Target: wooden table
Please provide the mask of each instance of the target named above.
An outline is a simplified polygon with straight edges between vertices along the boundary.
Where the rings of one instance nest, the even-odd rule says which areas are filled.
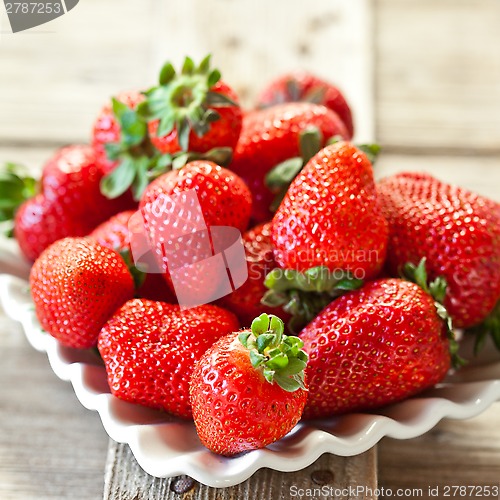
[[[287,0],[241,2],[190,0],[175,3],[152,0],[120,0],[119,22],[114,22],[116,3],[109,0],[86,0],[66,16],[32,33],[0,36],[0,160],[20,161],[37,170],[54,147],[70,142],[85,141],[98,108],[116,89],[141,88],[153,81],[157,68],[167,55],[179,60],[186,52],[200,57],[209,50],[247,103],[259,86],[277,73],[297,66],[315,71],[343,86],[354,105],[361,138],[376,136],[386,151],[376,168],[378,177],[402,170],[428,170],[443,179],[463,185],[500,201],[500,1],[488,0],[315,0],[308,12]],[[358,457],[344,458],[326,455],[306,470],[291,475],[262,470],[240,486],[224,490],[213,490],[181,477],[166,481],[152,478],[141,471],[127,447],[109,441],[96,414],[81,408],[69,385],[55,378],[44,356],[29,347],[18,326],[0,314],[0,499],[20,500],[45,499],[99,499],[140,500],[162,498],[240,499],[291,499],[290,485],[316,488],[323,485],[415,489],[410,497],[430,498],[429,487],[487,485],[500,483],[500,402],[476,418],[466,421],[443,421],[423,437],[407,441],[384,439],[376,448]],[[220,29],[203,29],[217,22]]]

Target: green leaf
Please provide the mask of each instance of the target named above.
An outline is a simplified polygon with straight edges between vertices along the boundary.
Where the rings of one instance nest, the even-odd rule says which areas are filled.
[[[197,69],[197,73],[202,74],[206,74],[210,71],[210,66],[211,54],[208,54],[200,63]]]
[[[260,366],[266,359],[267,358],[263,355],[254,350],[250,350],[250,360],[253,367],[256,368]]]
[[[266,348],[276,339],[275,335],[270,333],[263,333],[258,336],[256,340],[257,348],[259,352],[259,353],[263,353]]]
[[[243,332],[238,335],[238,338],[241,343],[244,347],[248,347],[248,340],[251,335],[251,333],[249,332]]]
[[[275,371],[282,370],[287,367],[288,363],[289,363],[288,358],[285,354],[281,353],[280,353],[267,361],[267,367],[268,367]]]
[[[226,95],[218,92],[208,91],[206,97],[206,103],[208,106],[223,107],[228,107],[233,106],[238,107],[239,105],[234,101]]]
[[[125,148],[119,143],[108,143],[103,147],[105,147],[106,155],[109,160],[114,161],[118,160],[120,156],[125,150]]]
[[[212,70],[207,79],[207,84],[208,88],[212,88],[221,78],[221,73],[217,69],[213,69],[215,70]]]
[[[135,201],[139,201],[144,191],[149,183],[148,172],[150,161],[149,157],[143,156],[134,161],[135,176],[132,185],[132,189],[133,197]]]
[[[173,79],[176,75],[176,72],[173,66],[170,62],[167,62],[162,68],[160,72],[160,74],[159,81],[160,85],[168,85]]]
[[[111,199],[119,197],[122,194],[131,186],[136,174],[135,165],[131,157],[124,157],[121,161],[117,168],[116,168],[108,175],[102,178],[100,186],[101,191],[106,197]]]
[[[288,186],[300,171],[303,166],[303,161],[301,157],[293,157],[277,165],[266,174],[265,181],[266,186],[272,191],[275,191],[284,186]]]
[[[359,144],[355,146],[360,150],[363,151],[369,160],[372,164],[373,165],[375,164],[379,155],[381,151],[381,146],[378,144],[372,143],[374,144]]]
[[[177,125],[178,142],[180,146],[182,151],[187,151],[189,146],[189,142],[190,128],[188,121],[186,119],[182,119]]]
[[[129,107],[125,104],[119,100],[113,97],[112,100],[112,107],[113,113],[118,120],[121,121],[123,115],[131,111]]]
[[[267,332],[269,328],[269,317],[266,313],[262,313],[261,315],[253,320],[251,326],[251,330],[253,334],[257,337],[262,334]]]
[[[314,156],[320,151],[323,141],[323,137],[321,131],[316,127],[311,127],[300,133],[299,136],[300,151],[303,162],[305,164]]]
[[[138,269],[133,261],[132,255],[130,249],[126,249],[119,252],[131,274],[134,281],[135,289],[138,290],[142,286],[144,282],[147,274],[143,272]]]
[[[295,377],[291,377],[285,376],[279,374],[275,374],[274,378],[274,382],[276,382],[281,388],[287,392],[294,392],[301,388],[305,389],[304,385],[299,382]]]
[[[192,75],[194,72],[196,68],[193,60],[188,56],[186,56],[184,62],[182,69],[182,74],[185,75]]]

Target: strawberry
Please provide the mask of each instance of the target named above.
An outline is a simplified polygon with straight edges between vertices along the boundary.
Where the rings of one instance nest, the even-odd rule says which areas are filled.
[[[273,254],[273,249],[271,243],[271,224],[267,223],[256,226],[243,234],[243,242],[245,247],[248,273],[248,278],[242,286],[230,294],[221,299],[221,305],[235,313],[238,317],[242,325],[249,326],[254,318],[258,316],[261,312],[272,314],[280,314],[284,321],[288,320],[288,315],[281,310],[281,308],[264,306],[261,301],[268,288],[263,284],[267,275],[272,269],[277,268]]]
[[[91,239],[81,238],[65,238],[54,243],[45,250],[33,264],[30,275],[30,286],[36,314],[42,328],[66,346],[77,348],[92,348],[96,343],[99,332],[103,325],[124,302],[133,297],[134,289],[133,279],[123,259],[114,251],[100,245]]]
[[[43,167],[40,192],[23,203],[16,212],[14,224],[14,234],[24,255],[31,260],[35,260],[46,247],[59,239],[69,236],[83,236],[89,233],[94,227],[114,214],[133,206],[133,202],[127,195],[111,201],[100,193],[100,182],[103,177],[103,171],[97,166],[92,147],[80,145],[72,145],[59,150]]]
[[[179,276],[180,281],[186,279],[192,281],[190,268],[185,268],[186,264],[198,263],[196,280],[198,289],[188,292],[193,296],[184,305],[192,306],[212,301],[224,295],[216,292],[225,278],[221,275],[222,270],[212,266],[210,258],[219,252],[215,240],[216,235],[206,230],[215,226],[230,226],[241,232],[246,229],[251,211],[251,195],[246,185],[236,174],[211,162],[205,161],[195,161],[188,164],[180,170],[174,170],[163,175],[148,186],[141,200],[140,207],[145,229],[152,247],[157,256],[161,268],[166,274],[167,281],[172,287],[172,283],[169,277],[173,269],[185,270],[185,275]],[[180,199],[178,207],[171,205],[172,196]],[[177,297],[182,290],[176,288]]]
[[[141,106],[145,116],[150,119],[149,130],[152,142],[160,152],[172,154],[181,151],[206,152],[214,148],[228,147],[235,148],[241,130],[242,114],[236,93],[225,83],[220,80],[220,71],[210,68],[210,56],[207,56],[197,67],[189,57],[185,58],[181,73],[177,74],[172,64],[168,61],[161,70],[158,86],[151,89],[146,93],[147,98],[145,104]]]
[[[299,335],[310,358],[306,372],[309,385],[309,396],[303,418],[327,417],[338,414],[378,408],[407,398],[441,381],[450,367],[450,347],[448,336],[453,336],[445,323],[442,305],[436,306],[434,298],[417,284],[398,279],[384,279],[371,282],[359,290],[350,292],[334,301],[321,312]]]
[[[388,232],[387,222],[382,215],[377,198],[371,164],[364,153],[348,142],[339,142],[326,147],[311,159],[292,183],[273,219],[272,236],[276,261],[280,267],[302,272],[320,265],[333,272],[339,270],[352,273],[356,279],[369,279],[375,277],[382,267],[385,258]]]
[[[98,348],[106,367],[109,385],[113,394],[120,399],[150,407],[164,410],[174,415],[188,419],[192,417],[189,399],[189,381],[195,363],[210,346],[221,337],[238,328],[237,320],[233,314],[216,306],[207,305],[181,311],[179,306],[141,299],[127,301],[104,326],[99,336]]]
[[[227,335],[216,342],[201,358],[196,364],[191,380],[189,393],[197,432],[202,443],[215,453],[230,456],[243,452],[264,447],[286,435],[300,419],[307,397],[303,372],[307,362],[307,355],[301,350],[302,344],[299,338],[283,336],[284,324],[279,318],[263,314],[252,322],[252,328]]]
[[[500,297],[500,205],[465,189],[442,182],[428,174],[416,173],[401,173],[382,180],[377,186],[383,212],[390,224],[387,266],[391,273],[397,273],[405,262],[417,263],[425,255],[430,278],[442,275],[447,280],[448,290],[445,305],[457,327],[470,327],[482,322],[493,309]]]
[[[326,140],[337,135],[347,139],[348,134],[343,123],[334,112],[323,106],[307,103],[289,103],[267,109],[250,113],[244,119],[242,132],[234,153],[234,158],[229,168],[242,177],[249,187],[254,197],[254,203],[252,217],[255,223],[268,221],[272,216],[271,206],[275,194],[266,186],[265,178],[272,168],[285,161],[301,155],[300,146],[300,133],[313,128],[318,130],[321,137],[320,147],[324,145]]]
[[[176,303],[176,297],[166,284],[161,274],[158,274],[153,272],[144,274],[135,267],[132,261],[131,242],[131,232],[129,227],[131,217],[137,212],[131,210],[129,211],[120,212],[101,224],[88,235],[94,239],[101,245],[116,251],[123,257],[126,263],[133,267],[132,272],[139,276],[138,280],[136,294],[138,297],[170,303]]]
[[[340,90],[335,86],[310,73],[304,72],[293,73],[282,75],[271,82],[268,85],[261,93],[258,99],[258,107],[267,107],[288,102],[298,102],[302,101],[325,105],[327,107],[338,114],[346,127],[348,134],[347,139],[351,139],[354,131],[352,114],[349,106]]]

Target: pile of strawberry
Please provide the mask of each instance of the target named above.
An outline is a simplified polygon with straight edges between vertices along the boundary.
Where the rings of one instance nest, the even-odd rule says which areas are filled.
[[[8,169],[0,177],[2,218],[14,217],[13,232],[24,255],[34,262],[29,283],[40,325],[64,345],[80,349],[97,348],[105,365],[112,394],[124,400],[162,410],[184,419],[194,419],[201,442],[214,452],[229,456],[268,445],[288,433],[299,420],[372,409],[403,400],[441,381],[453,365],[461,365],[452,325],[476,333],[478,349],[489,332],[500,348],[500,204],[422,173],[401,173],[375,183],[372,164],[378,148],[352,145],[353,125],[350,109],[338,88],[309,74],[286,75],[272,83],[262,94],[255,110],[242,111],[237,96],[205,58],[198,66],[188,57],[179,73],[169,62],[162,68],[158,85],[148,90],[120,93],[98,114],[90,146],[74,145],[61,149],[45,164],[39,184]],[[214,303],[185,309],[178,304],[162,247],[170,235],[155,213],[160,197],[177,195],[195,190],[207,227],[230,226],[243,232],[249,278],[241,287]],[[148,240],[162,273],[144,275],[132,263],[130,225],[137,210],[148,224]],[[200,287],[211,287],[215,278],[213,271],[200,278]]]

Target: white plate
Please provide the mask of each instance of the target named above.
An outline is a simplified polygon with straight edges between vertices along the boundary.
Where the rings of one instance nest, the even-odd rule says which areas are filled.
[[[141,467],[152,476],[165,477],[186,474],[207,485],[215,487],[227,487],[244,481],[259,469],[265,467],[281,471],[297,471],[311,464],[325,452],[345,456],[360,454],[369,449],[385,436],[401,439],[413,438],[427,432],[445,417],[459,419],[470,418],[482,412],[500,397],[500,359],[491,349],[483,359],[447,378],[446,382],[423,394],[377,412],[352,414],[330,419],[299,424],[289,435],[265,449],[251,452],[234,458],[226,458],[215,455],[202,446],[191,423],[171,419],[164,413],[123,402],[111,395],[107,383],[106,372],[97,355],[92,352],[65,348],[50,336],[42,331],[35,316],[27,281],[5,274],[0,276],[0,303],[11,318],[22,323],[27,339],[36,350],[46,352],[53,371],[59,378],[71,382],[78,398],[84,407],[98,412],[107,433],[115,441],[128,444]],[[28,269],[2,246],[0,253],[0,271],[14,272],[13,263],[21,276]]]

